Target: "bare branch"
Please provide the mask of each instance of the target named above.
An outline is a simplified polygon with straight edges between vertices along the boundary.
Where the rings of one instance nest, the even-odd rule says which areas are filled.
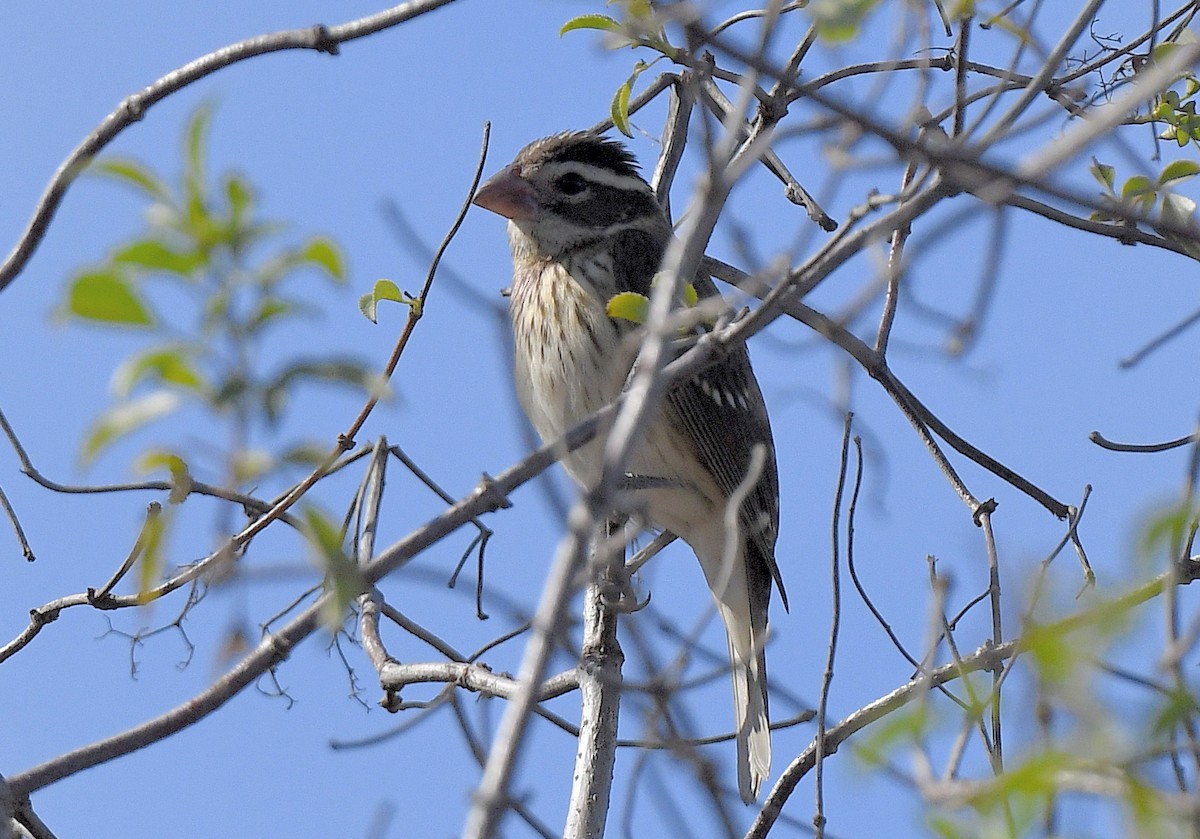
[[[21,471],[41,486],[52,491],[67,494],[102,494],[141,491],[156,491],[169,493],[178,488],[170,482],[161,480],[99,485],[71,485],[59,483],[43,475],[35,466],[1,409],[0,412],[0,428],[8,439],[21,464]],[[265,513],[272,508],[272,504],[257,498],[225,488],[193,480],[188,487],[188,492],[226,500],[240,505],[250,512]],[[295,527],[297,522],[289,516],[281,515],[281,519]]]
[[[95,600],[105,600],[112,590],[132,567],[137,560],[142,554],[150,532],[154,528],[159,526],[160,516],[162,512],[162,506],[157,502],[151,502],[147,507],[146,516],[141,529],[126,559],[121,566],[101,588],[94,591],[89,588],[88,595]]]
[[[995,121],[979,142],[981,148],[989,147],[1006,134],[1013,124],[1043,91],[1060,69],[1067,55],[1085,29],[1093,19],[1098,8],[1103,4],[1104,0],[1090,0],[1083,7],[1044,62],[1042,68],[1003,115]]]
[[[19,546],[25,559],[30,562],[35,561],[36,557],[29,543],[16,513],[2,487],[0,487],[0,504],[13,529]]]
[[[826,818],[824,814],[824,749],[828,700],[832,683],[841,618],[841,586],[840,582],[841,542],[840,516],[847,476],[853,414],[847,412],[844,421],[840,464],[831,520],[831,593],[832,610],[828,649],[817,710],[817,752],[815,756],[816,780],[816,800],[813,820],[815,839],[822,839],[825,835]],[[853,492],[856,497],[861,477],[861,464],[860,460]]]
[[[192,83],[223,68],[255,56],[279,51],[301,49],[337,55],[339,45],[398,25],[449,3],[454,0],[410,0],[390,9],[330,27],[319,25],[257,36],[227,46],[194,60],[160,78],[138,92],[127,97],[72,151],[56,171],[38,202],[33,217],[0,268],[0,291],[4,290],[23,269],[44,235],[67,190],[96,155],[127,127],[142,119],[149,108],[165,98]]]
[[[508,675],[495,673],[484,664],[461,662],[423,662],[404,664],[393,659],[384,663],[380,670],[380,682],[385,691],[397,694],[407,685],[425,683],[442,683],[455,685],[476,693],[508,699],[516,699],[520,691],[520,682]],[[540,702],[570,693],[579,687],[579,675],[573,668],[545,681],[532,693],[536,702]]]
[[[597,540],[598,574],[584,592],[584,636],[577,673],[581,695],[580,726],[568,813],[563,835],[565,839],[586,839],[603,836],[609,807],[618,739],[617,735],[620,704],[623,685],[622,671],[624,656],[617,636],[620,608],[611,600],[612,592],[628,584],[621,551],[609,539]]]
[[[810,327],[850,354],[868,374],[883,386],[928,445],[932,441],[921,429],[934,432],[957,451],[1036,500],[1059,518],[1066,518],[1069,513],[1068,507],[1005,466],[970,444],[954,432],[923,404],[889,369],[884,358],[843,327],[806,305],[783,298],[784,302],[776,303],[783,312]],[[749,324],[773,299],[780,302],[782,284],[764,296],[756,293],[746,273],[706,256],[705,266],[713,275],[763,299],[764,306],[730,330]],[[942,456],[938,464],[949,478],[959,494],[974,511],[979,504],[957,478],[952,467]],[[802,287],[814,285],[819,274],[814,273]],[[900,214],[907,204],[894,211],[892,215]],[[931,453],[938,459],[937,448],[935,443]]]

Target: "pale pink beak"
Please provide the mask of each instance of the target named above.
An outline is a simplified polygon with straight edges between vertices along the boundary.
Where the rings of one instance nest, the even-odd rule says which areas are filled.
[[[534,218],[538,208],[535,192],[532,185],[520,175],[517,167],[513,165],[501,170],[480,187],[473,199],[474,204],[512,220],[522,220]]]

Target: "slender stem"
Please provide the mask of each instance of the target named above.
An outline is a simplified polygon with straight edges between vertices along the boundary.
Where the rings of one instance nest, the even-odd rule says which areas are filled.
[[[824,769],[826,718],[828,699],[833,677],[841,614],[840,579],[840,517],[848,470],[848,464],[853,414],[847,413],[844,420],[843,435],[840,465],[831,520],[831,570],[832,610],[828,649],[816,717],[817,725],[815,764],[815,791],[816,801],[813,822],[815,839],[824,839],[826,820],[824,813]],[[861,477],[861,469],[857,474]]]

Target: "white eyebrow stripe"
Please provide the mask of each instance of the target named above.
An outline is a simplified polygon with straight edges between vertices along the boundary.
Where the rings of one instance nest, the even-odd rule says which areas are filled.
[[[567,173],[574,173],[579,175],[590,182],[626,191],[650,192],[649,187],[640,177],[619,174],[595,165],[569,161],[558,161],[546,165],[545,169],[551,180]]]

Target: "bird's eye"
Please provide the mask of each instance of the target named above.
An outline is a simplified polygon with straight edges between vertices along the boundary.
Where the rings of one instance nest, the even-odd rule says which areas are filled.
[[[557,178],[554,182],[555,187],[562,193],[569,196],[578,194],[584,191],[587,185],[583,177],[577,173],[573,172],[569,172]]]

